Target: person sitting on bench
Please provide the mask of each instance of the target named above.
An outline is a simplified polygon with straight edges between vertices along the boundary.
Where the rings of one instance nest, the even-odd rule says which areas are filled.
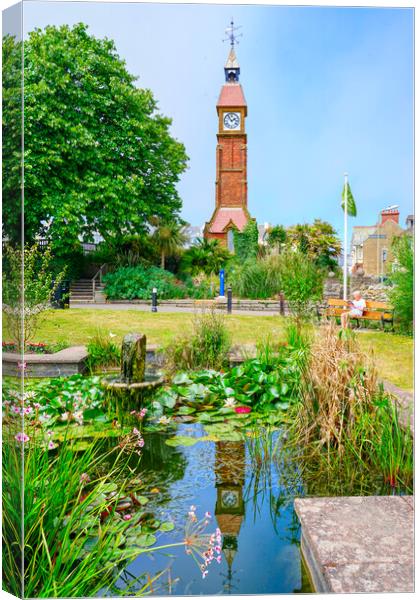
[[[343,328],[348,328],[348,323],[350,318],[355,318],[362,317],[364,311],[366,307],[366,301],[361,297],[361,292],[357,290],[358,291],[354,291],[353,296],[354,299],[348,303],[350,308],[348,311],[344,311],[341,315],[341,324]]]

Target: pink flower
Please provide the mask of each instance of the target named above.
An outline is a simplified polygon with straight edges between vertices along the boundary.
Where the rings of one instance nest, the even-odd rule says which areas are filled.
[[[137,428],[133,428],[133,434],[137,435],[137,436],[141,435],[138,429]]]
[[[91,481],[91,480],[88,474],[86,473],[82,473],[80,478],[80,482],[83,483],[87,483]]]
[[[123,520],[127,521],[131,519],[132,517],[132,515],[130,514],[126,514],[123,516]]]
[[[25,407],[23,410],[23,414],[27,415],[32,413],[33,410],[32,407],[28,406],[30,407]]]
[[[55,445],[53,441],[51,439],[48,444],[48,449],[54,449],[55,447]]]
[[[26,442],[30,439],[28,435],[27,435],[23,432],[19,432],[16,436],[15,434],[15,439],[19,442]]]
[[[37,402],[33,404],[34,408],[37,409],[41,408],[41,404]]]
[[[237,414],[246,414],[251,412],[251,408],[247,406],[239,406],[234,409]]]
[[[219,563],[220,565],[222,558],[222,556],[220,555],[216,557],[216,559],[217,563]]]
[[[202,579],[205,579],[208,574],[208,570],[204,570],[206,571],[203,571],[202,575]]]
[[[21,363],[23,362],[18,362],[17,367],[21,370],[25,370],[27,365],[27,363],[25,362]]]
[[[211,515],[210,512],[207,511],[205,514],[205,518],[207,519],[211,519]]]
[[[17,405],[13,405],[12,408],[12,412],[14,412],[16,414],[20,414],[20,409]]]
[[[51,436],[55,433],[51,430],[48,430],[47,433],[48,436]]]

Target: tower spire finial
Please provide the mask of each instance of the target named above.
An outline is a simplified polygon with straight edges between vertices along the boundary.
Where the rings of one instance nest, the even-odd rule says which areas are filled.
[[[240,26],[235,27],[234,25],[233,16],[230,23],[230,24],[225,30],[226,38],[222,41],[229,41],[232,49],[234,48],[235,44],[239,44],[238,38],[242,37],[242,33],[237,34],[236,32],[242,27]]]

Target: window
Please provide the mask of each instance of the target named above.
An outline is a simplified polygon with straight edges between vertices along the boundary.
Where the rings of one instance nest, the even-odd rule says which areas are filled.
[[[228,250],[233,253],[234,251],[234,234],[233,229],[229,229],[227,235],[227,242]]]

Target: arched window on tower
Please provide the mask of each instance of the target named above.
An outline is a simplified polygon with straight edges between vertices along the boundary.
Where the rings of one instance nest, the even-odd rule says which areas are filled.
[[[234,251],[234,234],[233,229],[229,229],[227,233],[227,242],[228,250],[233,253]]]

